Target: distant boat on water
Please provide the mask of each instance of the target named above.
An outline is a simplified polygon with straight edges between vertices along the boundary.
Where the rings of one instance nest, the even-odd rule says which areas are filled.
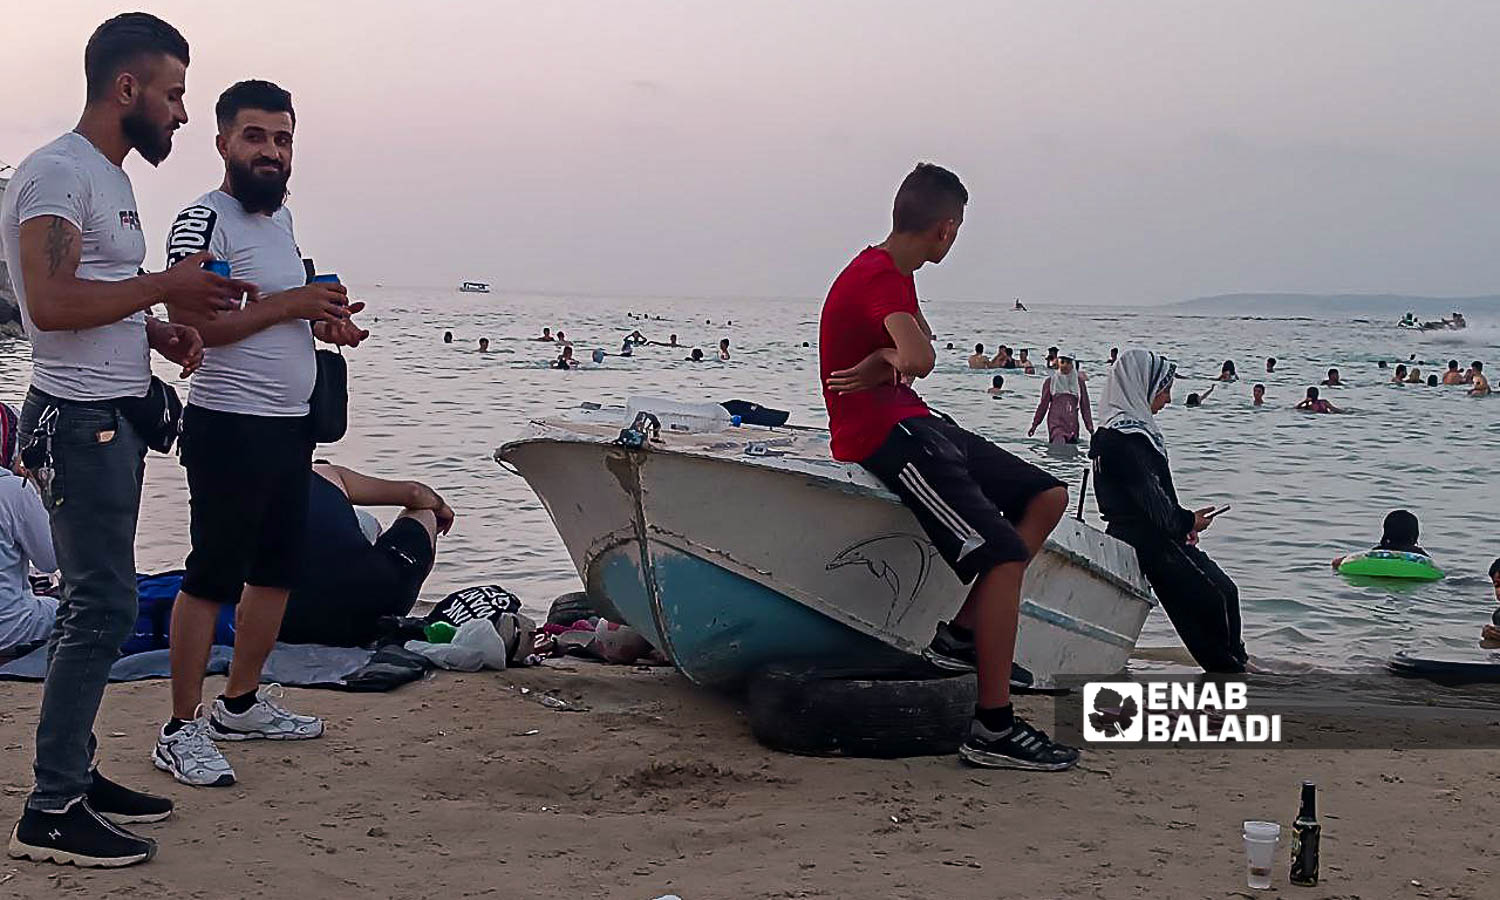
[[[490,288],[489,283],[477,281],[464,281],[459,288],[459,292],[472,293],[490,293]]]

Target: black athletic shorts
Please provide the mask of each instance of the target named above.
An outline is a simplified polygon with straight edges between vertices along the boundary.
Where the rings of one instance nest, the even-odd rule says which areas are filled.
[[[884,444],[861,464],[892,490],[915,515],[932,543],[965,585],[997,565],[1028,560],[1028,550],[1012,523],[1020,519],[1029,503],[1041,493],[1065,484],[1045,471],[1018,458],[948,420],[937,416],[919,416],[904,420],[893,427]]]
[[[190,498],[190,549],[182,589],[190,595],[221,603],[237,603],[244,585],[289,589],[296,583],[301,567],[313,446],[304,417],[272,417],[225,413],[188,405],[185,412],[180,457],[186,469]]]
[[[400,517],[378,539],[375,544],[332,567],[312,566],[306,578],[292,592],[278,637],[286,643],[312,643],[339,646],[362,646],[377,638],[376,620],[386,615],[405,616],[410,612],[434,563],[435,549],[425,527],[413,518]]]

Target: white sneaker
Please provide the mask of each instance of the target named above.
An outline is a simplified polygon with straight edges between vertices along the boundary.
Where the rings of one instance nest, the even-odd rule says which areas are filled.
[[[207,727],[208,734],[216,741],[240,741],[258,739],[281,740],[305,740],[321,737],[325,728],[322,720],[314,716],[298,715],[287,710],[276,702],[285,694],[280,684],[272,684],[258,690],[255,704],[243,714],[232,714],[219,697],[214,700]]]
[[[210,738],[206,719],[202,717],[200,707],[200,715],[170,735],[165,733],[165,725],[159,735],[153,754],[153,762],[156,768],[170,773],[178,782],[192,786],[226,787],[236,783],[233,769]]]

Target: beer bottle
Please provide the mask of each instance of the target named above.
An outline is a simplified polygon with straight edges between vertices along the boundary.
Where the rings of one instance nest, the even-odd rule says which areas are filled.
[[[1316,785],[1312,782],[1303,782],[1300,808],[1292,828],[1292,855],[1290,873],[1290,883],[1301,886],[1314,886],[1318,883],[1319,869],[1319,848],[1321,827],[1316,818]]]

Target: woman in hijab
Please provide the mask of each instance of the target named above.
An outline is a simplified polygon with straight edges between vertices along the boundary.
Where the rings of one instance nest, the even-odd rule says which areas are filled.
[[[45,639],[51,632],[56,618],[58,600],[34,594],[28,578],[30,567],[49,573],[57,569],[48,516],[36,491],[19,475],[17,415],[9,405],[0,404],[0,659],[15,655],[20,650]]]
[[[1199,533],[1211,526],[1216,514],[1211,506],[1192,512],[1180,506],[1173,484],[1165,442],[1153,416],[1170,402],[1176,367],[1171,361],[1147,350],[1131,349],[1122,353],[1105,387],[1103,421],[1091,440],[1096,497],[1109,534],[1134,547],[1142,570],[1191,655],[1205,671],[1215,673],[1244,673],[1248,658],[1242,641],[1238,591],[1235,584],[1197,545]]]
[[[1039,404],[1027,436],[1034,435],[1041,422],[1046,418],[1050,444],[1076,444],[1079,440],[1079,411],[1090,434],[1094,433],[1093,417],[1086,387],[1072,357],[1062,356],[1059,360],[1057,371],[1044,381]]]

